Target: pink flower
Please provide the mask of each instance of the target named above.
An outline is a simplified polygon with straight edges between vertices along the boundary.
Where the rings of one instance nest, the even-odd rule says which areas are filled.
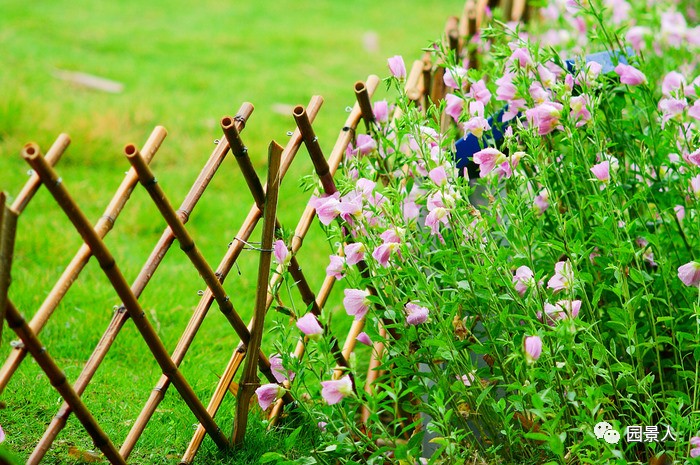
[[[646,76],[639,70],[633,66],[620,63],[614,69],[615,73],[619,75],[621,83],[634,86],[642,84],[647,82]]]
[[[535,198],[533,202],[539,213],[541,216],[549,207],[549,193],[547,189],[543,189]]]
[[[447,175],[445,168],[442,164],[429,172],[428,176],[437,186],[441,187],[447,185],[448,182]]]
[[[537,318],[546,323],[552,326],[559,320],[570,318],[576,318],[580,312],[581,300],[560,300],[554,305],[547,303],[544,304],[544,315],[541,311],[537,313]]]
[[[358,134],[356,138],[356,146],[354,152],[360,154],[365,155],[371,152],[376,149],[377,145],[375,140],[369,135],[365,134]]]
[[[691,449],[689,454],[691,458],[695,458],[700,457],[700,447],[695,447]]]
[[[693,193],[695,197],[700,197],[700,174],[699,174],[692,178],[691,177],[690,184],[691,192]]]
[[[396,242],[386,242],[376,248],[372,254],[372,257],[378,262],[380,266],[385,267],[385,268],[389,266],[389,260],[393,252],[399,254],[400,244]]]
[[[287,380],[286,370],[284,368],[282,363],[282,359],[279,354],[275,354],[270,356],[269,360],[272,374],[279,384]]]
[[[563,105],[555,102],[549,102],[545,103],[542,103],[531,109],[526,110],[525,114],[528,124],[538,128],[538,135],[542,136],[551,133],[554,129],[558,129],[561,127],[559,121]]]
[[[682,205],[677,205],[674,207],[674,211],[679,222],[682,222],[685,217],[685,207]]]
[[[700,287],[700,262],[692,261],[688,263],[679,267],[678,270],[678,278],[687,286],[696,287]]]
[[[664,78],[662,84],[662,93],[666,96],[670,96],[674,92],[681,89],[685,84],[685,79],[682,74],[676,71],[670,71]]]
[[[410,302],[405,305],[406,314],[406,320],[407,324],[412,325],[416,325],[421,324],[427,321],[429,311],[428,308],[419,305],[411,302]]]
[[[330,262],[326,269],[326,275],[335,277],[336,280],[341,280],[344,276],[345,258],[335,255],[330,255]]]
[[[400,79],[404,79],[406,76],[406,70],[403,58],[399,54],[388,59],[388,65],[392,75],[396,78]]]
[[[325,225],[329,225],[340,213],[339,205],[340,203],[339,198],[341,194],[337,192],[331,196],[319,197],[313,196],[308,204],[315,208],[320,221]]]
[[[517,63],[520,68],[525,67],[532,64],[532,59],[528,49],[523,47],[524,48],[516,48],[512,53],[508,60],[508,64]]]
[[[475,153],[472,160],[479,166],[480,172],[480,177],[484,177],[494,170],[495,167],[503,163],[507,163],[507,158],[503,153],[496,149],[488,146],[487,148]]]
[[[364,245],[361,243],[352,243],[345,246],[344,251],[346,257],[346,261],[347,265],[354,265],[358,263],[364,259],[365,249]]]
[[[697,166],[700,166],[700,149],[699,149],[694,152],[688,155],[686,159],[691,163]]]
[[[570,102],[570,107],[571,109],[570,116],[572,120],[576,121],[576,126],[580,127],[586,124],[591,118],[591,114],[588,108],[589,100],[587,94],[582,94],[578,96],[571,97]]]
[[[345,397],[353,395],[353,385],[349,375],[346,375],[338,380],[325,381],[321,382],[322,388],[322,396],[328,405],[332,405],[338,403]]]
[[[503,101],[509,101],[514,100],[517,90],[516,86],[513,83],[514,73],[509,72],[506,73],[500,78],[495,81],[497,85],[497,94],[496,99]]]
[[[373,113],[376,121],[381,122],[388,122],[388,114],[389,112],[388,103],[385,99],[374,103],[373,108]]]
[[[4,431],[2,427],[0,425],[0,443],[4,442],[6,438],[5,432]]]
[[[484,117],[480,116],[474,116],[464,124],[465,132],[469,132],[479,139],[483,138],[483,133],[491,129],[491,127],[488,122]],[[465,134],[465,138],[468,136]]]
[[[662,38],[666,39],[666,42],[673,47],[679,47],[683,44],[687,29],[687,22],[682,13],[675,11],[666,11],[661,14],[661,34]]]
[[[664,98],[659,101],[658,107],[662,114],[662,128],[665,127],[665,123],[671,119],[675,118],[683,114],[684,110],[688,106],[687,102],[685,98],[681,99],[671,98]]]
[[[286,264],[287,260],[289,257],[289,252],[283,240],[277,240],[274,244],[273,248],[275,259],[279,264]]]
[[[650,29],[648,27],[640,26],[636,26],[629,29],[626,35],[626,40],[631,44],[635,51],[639,52],[643,47],[643,42],[644,36],[650,33]]]
[[[464,105],[464,100],[458,96],[451,93],[448,93],[445,97],[446,106],[445,109],[446,114],[452,117],[455,122],[459,122],[459,119],[463,111]]]
[[[355,320],[360,320],[365,316],[369,309],[370,302],[368,298],[370,294],[366,291],[357,289],[345,289],[344,294],[345,296],[343,302],[347,314],[355,317]]]
[[[489,91],[483,79],[482,79],[472,84],[468,95],[484,105],[488,104],[490,100],[492,95]]]
[[[318,337],[323,333],[323,329],[320,324],[317,318],[314,314],[309,312],[305,315],[297,320],[296,325],[305,335],[313,338]]]
[[[280,397],[284,390],[280,385],[272,383],[260,386],[255,392],[258,398],[259,405],[262,410],[266,410]]]
[[[552,289],[556,292],[566,289],[572,289],[574,282],[574,278],[573,269],[571,264],[568,260],[555,263],[555,274],[548,282],[547,287]]]
[[[610,181],[610,172],[609,174],[610,166],[610,162],[606,160],[593,166],[590,170],[599,181],[606,183]]]
[[[449,211],[445,207],[437,206],[431,210],[427,216],[425,221],[425,225],[429,227],[432,235],[439,234],[438,225],[441,224],[448,226],[449,224]]]
[[[523,346],[524,346],[525,357],[528,363],[532,364],[541,356],[542,350],[542,341],[539,336],[527,336],[524,340]]]
[[[602,65],[596,62],[590,62],[585,64],[585,69],[579,72],[576,76],[575,83],[581,85],[585,84],[585,86],[590,87],[594,86],[598,77],[602,71]]]
[[[700,121],[700,99],[699,99],[694,102],[694,103],[692,107],[688,110],[688,115],[696,120]]]
[[[361,332],[356,338],[358,342],[371,347],[373,343],[369,337],[366,332]]]
[[[460,89],[461,85],[465,85],[464,79],[467,74],[467,70],[461,66],[457,66],[453,68],[446,68],[443,80],[446,86],[455,89]]]
[[[513,277],[513,282],[515,289],[521,297],[523,297],[527,289],[534,284],[534,273],[529,267],[525,266],[520,266]]]

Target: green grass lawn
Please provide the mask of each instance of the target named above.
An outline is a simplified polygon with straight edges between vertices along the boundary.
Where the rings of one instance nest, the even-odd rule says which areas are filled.
[[[415,1],[295,2],[134,1],[98,2],[8,0],[3,2],[0,26],[3,65],[0,72],[0,188],[15,196],[26,180],[27,166],[18,154],[24,143],[36,140],[45,151],[60,132],[67,132],[73,141],[58,168],[64,182],[90,219],[96,222],[129,166],[121,151],[128,141],[141,146],[155,125],[162,124],[170,131],[152,166],[172,203],[178,206],[221,134],[217,121],[249,100],[257,108],[242,136],[262,177],[266,146],[272,138],[284,145],[294,125],[290,107],[307,103],[313,94],[322,95],[326,101],[314,125],[322,147],[328,154],[354,100],[353,83],[369,74],[387,75],[386,58],[398,53],[410,60],[420,57],[420,49],[439,36],[447,16],[459,13],[462,1],[432,3]],[[10,297],[29,319],[82,242],[46,191],[41,190],[20,220]],[[128,322],[83,398],[110,437],[120,445],[160,374],[134,326]],[[72,381],[76,378],[108,323],[118,301],[96,263],[92,260],[39,337]],[[0,422],[7,434],[6,446],[25,460],[62,402],[33,360],[27,359],[3,394]],[[190,219],[189,229],[209,262],[216,265],[249,209],[251,198],[233,160],[227,160]],[[198,299],[204,284],[175,245],[142,297],[142,305],[169,350],[173,349]],[[129,282],[134,278],[165,226],[140,185],[107,240]],[[193,432],[196,420],[171,388],[132,455],[133,463],[177,463]],[[213,307],[181,368],[205,404],[238,340],[222,316]],[[224,457],[207,437],[196,462],[254,463],[264,451],[313,447],[302,435],[299,444],[285,444],[283,432],[267,434],[260,420],[252,418],[247,447]],[[309,195],[298,188],[300,177],[312,171],[303,148],[288,176],[280,201],[281,222],[293,229]],[[246,251],[225,286],[246,321],[251,314],[257,264],[254,252]],[[92,449],[91,440],[73,417],[45,459],[45,463],[73,463],[69,448]],[[299,258],[317,290],[324,274],[329,247],[323,243],[318,227],[314,227]],[[55,78],[56,70],[85,72],[121,82],[124,91],[115,95],[86,88]],[[230,395],[217,418],[230,435],[234,406]],[[3,362],[14,337],[6,328],[0,354]],[[337,294],[330,304],[339,309]]]

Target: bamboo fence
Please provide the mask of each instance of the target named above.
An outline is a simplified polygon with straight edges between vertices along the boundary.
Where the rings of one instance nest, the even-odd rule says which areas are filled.
[[[312,124],[324,100],[314,96],[306,107],[297,105],[291,114],[297,126],[284,149],[273,141],[268,149],[268,181],[263,185],[251,162],[241,134],[254,108],[249,102],[242,105],[235,116],[221,118],[222,136],[177,211],[165,194],[149,165],[167,135],[166,129],[157,126],[140,149],[132,143],[123,148],[131,167],[99,220],[92,226],[54,169],[70,143],[69,137],[61,133],[44,157],[36,144],[27,144],[21,154],[34,171],[12,204],[6,205],[6,195],[0,192],[0,316],[21,339],[0,370],[1,394],[28,353],[32,356],[64,401],[26,463],[39,464],[73,412],[95,444],[112,464],[125,464],[171,383],[200,423],[181,459],[182,464],[192,464],[206,434],[222,449],[244,441],[250,406],[255,388],[260,385],[259,373],[270,382],[276,382],[267,356],[261,349],[265,317],[276,298],[273,290],[280,284],[284,264],[271,274],[272,243],[281,226],[276,214],[279,187],[302,143],[311,158],[322,194],[333,194],[337,191],[333,177],[354,138],[361,119],[367,132],[372,132],[376,124],[371,99],[380,81],[374,76],[354,84],[356,100],[327,159],[324,155]],[[8,296],[18,218],[27,207],[42,184],[49,191],[84,242],[28,323]],[[123,327],[130,318],[163,372],[119,450],[102,429],[81,398]],[[37,337],[93,255],[121,301],[77,379],[72,385]],[[230,150],[234,155],[254,202],[218,265],[214,269],[201,254],[186,226],[194,209]],[[138,300],[175,240],[207,286],[172,354],[166,349]],[[116,260],[104,242],[139,181],[168,225],[135,279],[129,286]],[[179,369],[211,306],[215,302],[239,339],[206,408]],[[444,44],[460,59],[469,59],[471,67],[478,65],[478,59],[469,43],[484,22],[487,7],[501,6],[507,19],[520,20],[531,14],[524,0],[468,0],[460,17],[450,17],[445,25]],[[261,218],[263,222],[253,319],[246,326],[225,290],[224,283]],[[303,301],[312,313],[319,315],[326,304],[336,279],[328,276],[315,295],[296,257],[317,213],[308,205],[298,220],[289,249],[292,258],[287,268]],[[444,67],[427,54],[412,63],[405,84],[406,94],[422,109],[445,98]],[[362,319],[354,321],[342,345],[331,336],[331,348],[336,363],[335,378],[350,374],[354,388],[372,392],[381,371],[385,343],[375,341],[363,387],[347,364],[366,321]],[[231,439],[226,437],[214,419],[227,392],[237,393],[236,412]],[[294,400],[287,391],[268,411],[271,426],[279,421],[284,406]],[[293,353],[299,360],[304,356],[307,339],[300,338]],[[361,273],[368,275],[369,266],[359,262]],[[360,412],[363,423],[369,420],[369,411]],[[238,385],[234,380],[242,364],[243,368]],[[380,325],[380,334],[387,336],[388,329]],[[282,386],[289,390],[291,381],[285,381]],[[440,124],[449,124],[443,114]],[[400,117],[398,109],[392,118]]]

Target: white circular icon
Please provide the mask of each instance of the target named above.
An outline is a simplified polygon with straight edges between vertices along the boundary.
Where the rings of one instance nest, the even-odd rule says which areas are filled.
[[[611,430],[606,431],[604,435],[604,439],[607,443],[612,444],[617,444],[620,440],[620,433],[613,429],[609,429]]]
[[[594,428],[594,432],[597,438],[602,440],[604,436],[607,431],[612,430],[612,425],[608,423],[603,421],[596,424]]]
[[[604,439],[607,443],[612,444],[617,444],[620,440],[620,433],[613,429],[612,425],[605,421],[597,423],[594,427],[594,433],[598,439]]]

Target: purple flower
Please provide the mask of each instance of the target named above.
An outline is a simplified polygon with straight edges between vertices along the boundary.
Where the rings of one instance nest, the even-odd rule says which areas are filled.
[[[534,363],[541,356],[542,350],[542,341],[539,336],[528,336],[524,338],[523,348],[524,346],[525,357],[528,363]]]
[[[388,65],[391,72],[393,76],[399,79],[404,79],[406,76],[406,70],[403,58],[399,54],[388,59]]]
[[[451,93],[448,93],[445,97],[446,106],[445,109],[446,114],[452,117],[455,122],[459,122],[459,119],[462,113],[464,106],[464,100],[458,96]]]
[[[283,240],[278,240],[274,243],[274,247],[273,247],[275,259],[279,264],[286,264],[289,257],[289,252]]]
[[[490,100],[492,95],[489,91],[483,79],[482,79],[472,84],[468,95],[477,101],[482,103],[483,105],[487,105]]]
[[[370,294],[366,291],[358,289],[345,289],[344,292],[345,296],[343,300],[343,304],[348,315],[354,316],[355,320],[360,320],[365,316],[369,309],[370,302],[368,298]]]
[[[678,277],[686,286],[695,287],[700,287],[700,262],[692,261],[678,268]]]
[[[645,83],[647,80],[645,75],[639,70],[633,66],[620,63],[614,69],[615,73],[619,75],[621,83],[633,86],[639,85]]]
[[[556,292],[566,289],[572,289],[574,282],[574,278],[573,269],[571,264],[568,260],[555,263],[555,273],[549,281],[547,287],[552,289]]]
[[[515,289],[521,297],[523,297],[527,289],[534,284],[534,273],[529,267],[525,266],[520,266],[513,277],[513,282]]]
[[[323,333],[323,329],[320,324],[317,318],[314,314],[309,312],[301,318],[297,320],[296,325],[305,335],[313,338],[318,337]]]
[[[604,161],[593,166],[590,170],[599,181],[606,183],[610,181],[610,175],[609,171],[610,167],[610,161]]]
[[[676,71],[670,71],[664,78],[662,84],[662,93],[666,96],[670,96],[674,92],[681,89],[682,86],[685,86],[685,79],[683,75]]]
[[[453,68],[447,68],[443,77],[443,80],[446,86],[455,89],[460,89],[460,84],[464,85],[464,79],[467,74],[467,70],[460,66]]]
[[[475,153],[472,160],[478,165],[480,170],[480,177],[484,177],[494,170],[495,167],[507,162],[507,157],[496,148],[488,147]]]
[[[353,395],[353,386],[349,375],[346,375],[338,380],[325,381],[321,382],[322,388],[322,396],[328,405],[332,405],[338,403],[345,397]]]
[[[405,309],[407,314],[406,318],[406,322],[410,325],[416,325],[421,324],[427,321],[429,311],[428,308],[419,305],[411,302],[410,302],[405,305]]]
[[[360,332],[356,338],[357,341],[367,346],[371,347],[373,343],[369,337],[366,332]]]
[[[358,263],[364,259],[365,247],[362,243],[357,242],[355,243],[347,244],[344,249],[344,251],[346,258],[346,265],[354,265]]]
[[[375,119],[379,122],[388,122],[388,114],[389,112],[388,103],[385,99],[374,103],[373,108],[373,112]]]
[[[280,397],[284,390],[282,387],[277,384],[271,383],[260,386],[255,392],[258,398],[258,402],[262,410],[266,410]]]
[[[554,102],[546,102],[540,104],[533,108],[526,110],[525,114],[528,124],[538,128],[538,135],[542,136],[551,133],[554,129],[558,129],[561,127],[559,121],[563,107],[562,104]]]
[[[336,280],[341,280],[344,276],[345,258],[335,255],[330,255],[330,262],[326,269],[326,275],[335,277]]]

